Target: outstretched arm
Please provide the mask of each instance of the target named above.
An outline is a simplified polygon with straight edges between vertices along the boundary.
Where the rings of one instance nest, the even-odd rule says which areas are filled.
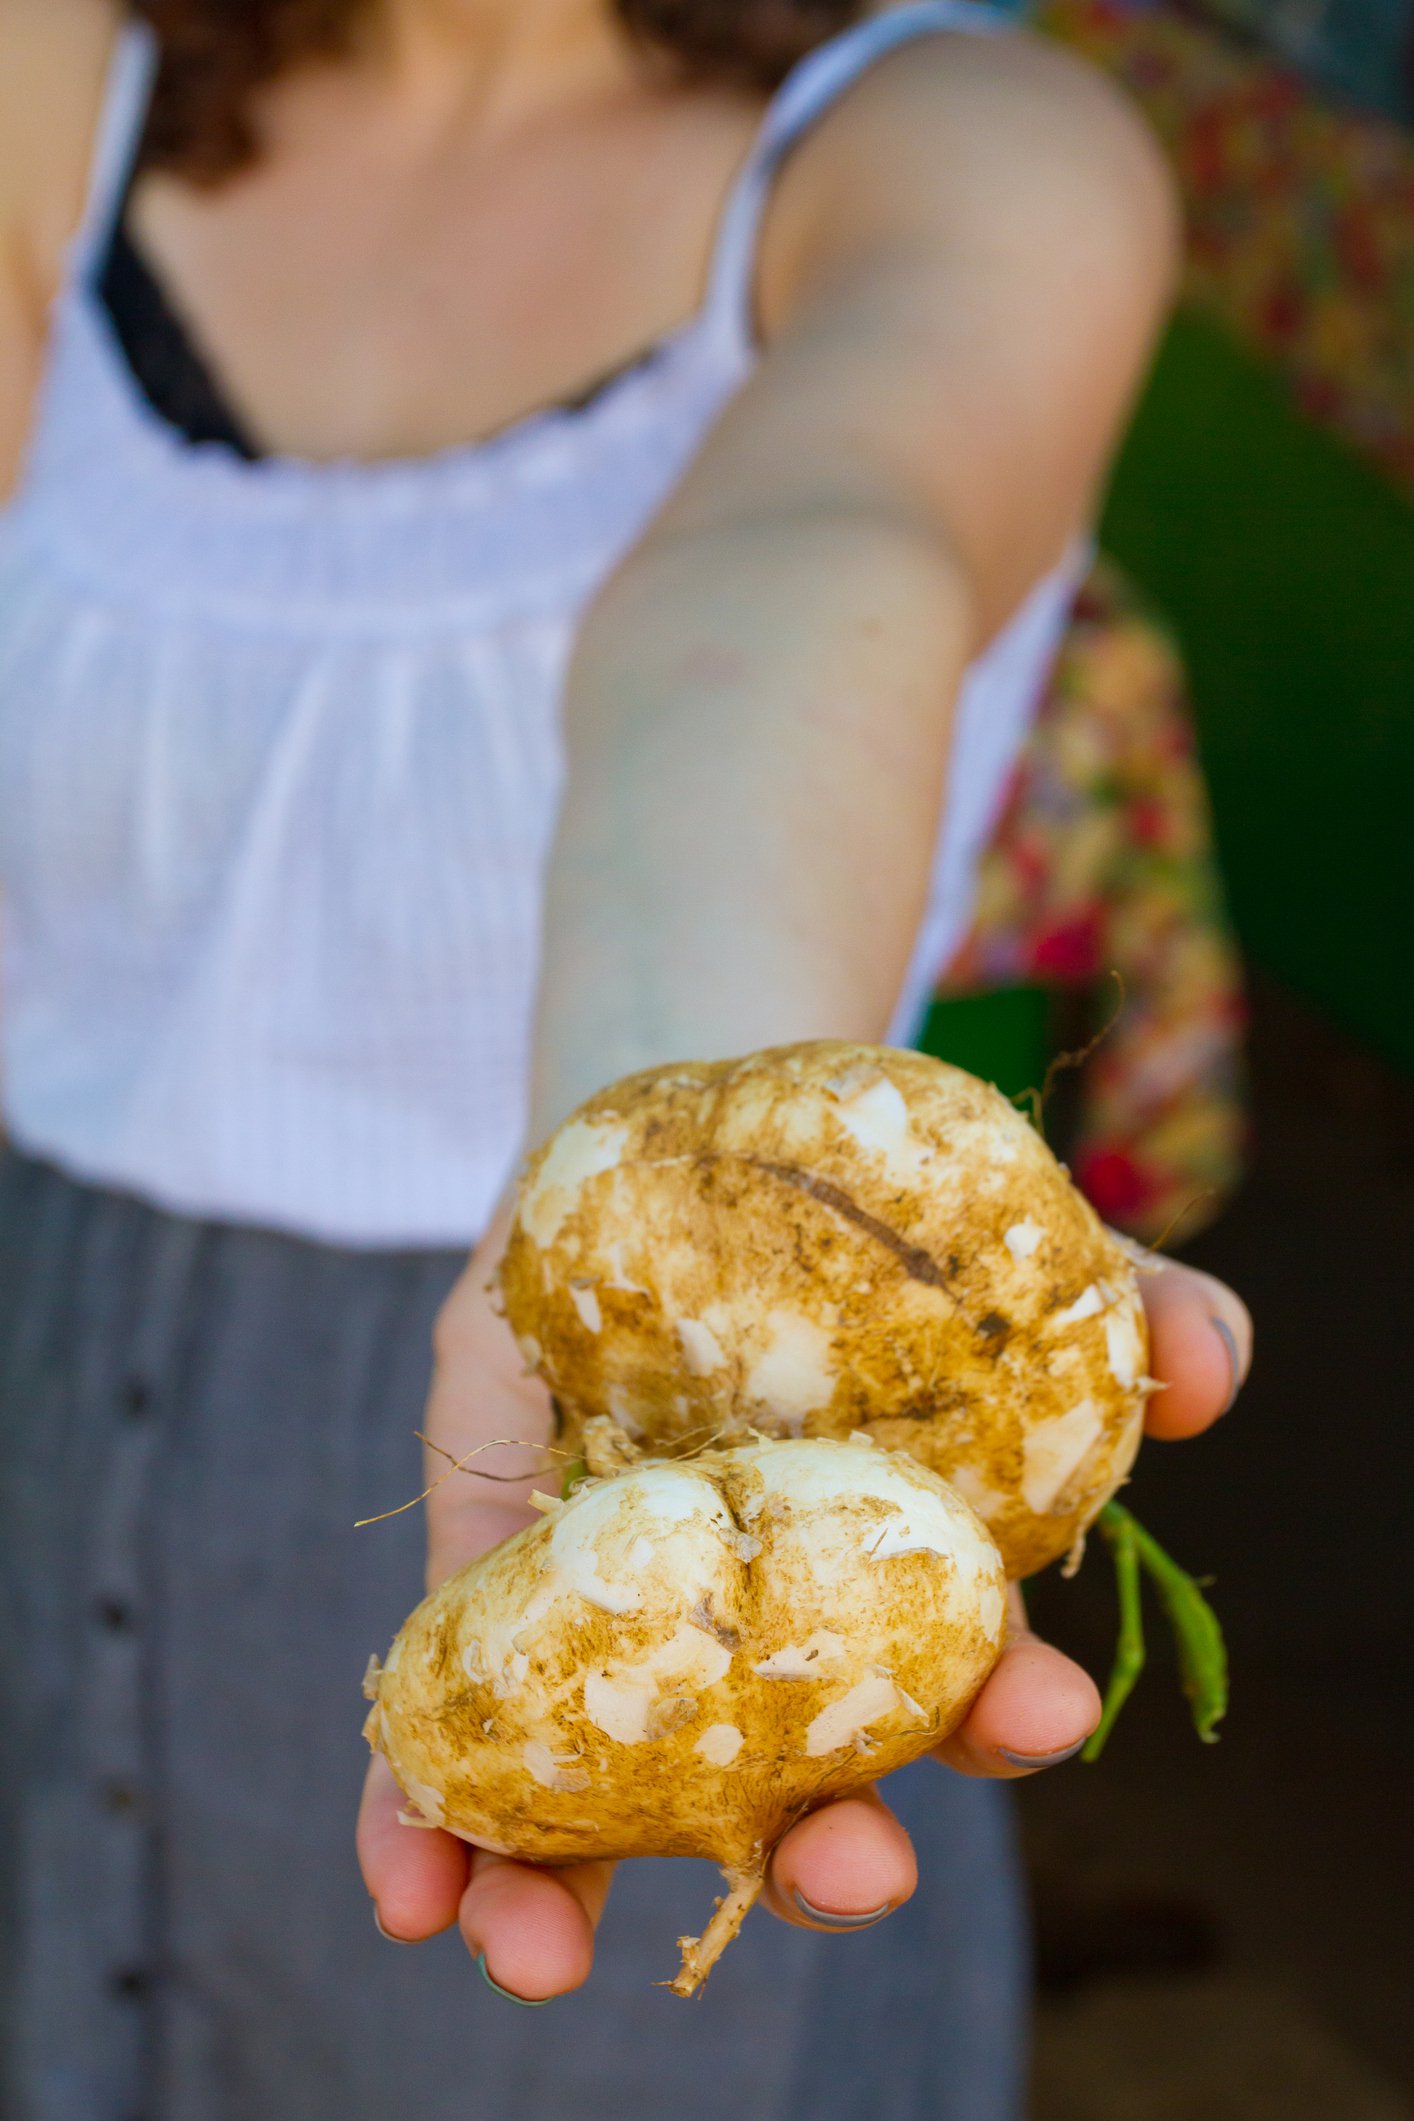
[[[892,1015],[923,903],[949,755],[952,703],[965,666],[1087,522],[1171,287],[1176,233],[1166,180],[1145,134],[1102,83],[1029,40],[947,37],[892,55],[806,141],[784,172],[767,225],[760,298],[768,353],[648,536],[602,597],[584,633],[568,693],[569,786],[551,867],[533,1137],[603,1081],[666,1056],[720,1054],[814,1034],[879,1038]]]
[[[796,154],[774,201],[761,280],[767,355],[650,534],[600,600],[585,631],[568,690],[568,787],[550,874],[531,1132],[538,1139],[589,1091],[633,1068],[821,1035],[880,1039],[893,1010],[923,900],[947,769],[952,699],[967,663],[1084,523],[1167,298],[1175,244],[1167,187],[1142,132],[1105,89],[1053,53],[1012,40],[946,39],[887,60]],[[365,1873],[389,1932],[414,1939],[458,1921],[501,1985],[527,1998],[550,1997],[586,1978],[606,1867],[546,1872],[397,1827],[390,1778],[377,1762],[361,1822]],[[443,1316],[429,1433],[458,1454],[491,1436],[546,1437],[549,1407],[485,1294],[506,1227],[504,1209]],[[767,1900],[787,1920],[849,1927],[909,1896],[915,1868],[905,1833],[878,1799],[852,1799],[806,1818],[778,1848]],[[1015,1776],[1084,1740],[1099,1716],[1098,1694],[1086,1674],[1028,1634],[1019,1611],[1011,1645],[945,1757],[967,1774]],[[1147,1281],[1156,1373],[1173,1387],[1154,1404],[1158,1433],[1192,1434],[1222,1411],[1246,1362],[1248,1327],[1239,1301],[1205,1278],[1169,1268]],[[524,1520],[506,1491],[464,1480],[442,1486],[430,1513],[433,1580]]]

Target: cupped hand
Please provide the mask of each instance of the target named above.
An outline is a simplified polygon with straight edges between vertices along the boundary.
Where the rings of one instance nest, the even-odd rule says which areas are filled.
[[[607,1896],[612,1867],[602,1862],[547,1870],[474,1849],[449,1834],[399,1824],[402,1799],[384,1760],[370,1765],[358,1828],[360,1860],[381,1928],[393,1940],[413,1943],[456,1925],[494,1985],[523,2002],[542,2002],[582,1985],[591,1968],[595,1928]],[[508,1228],[510,1210],[503,1207],[441,1315],[426,1433],[454,1459],[495,1441],[475,1463],[495,1481],[455,1476],[442,1481],[428,1500],[430,1586],[531,1520],[526,1498],[536,1473],[544,1486],[544,1449],[553,1431],[548,1394],[525,1369],[488,1285]],[[871,1790],[824,1806],[791,1829],[775,1851],[763,1904],[796,1926],[842,1931],[867,1927],[910,1898],[918,1879],[908,1834]],[[1099,1720],[1100,1694],[1083,1669],[1029,1632],[1019,1592],[1014,1590],[1008,1645],[964,1722],[937,1756],[963,1774],[1015,1780],[1077,1753]],[[1155,1259],[1141,1281],[1151,1334],[1150,1370],[1167,1388],[1149,1402],[1146,1426],[1150,1436],[1173,1440],[1199,1435],[1228,1409],[1251,1363],[1252,1329],[1246,1308],[1227,1286],[1190,1268]],[[447,1458],[429,1454],[429,1480],[447,1471]]]

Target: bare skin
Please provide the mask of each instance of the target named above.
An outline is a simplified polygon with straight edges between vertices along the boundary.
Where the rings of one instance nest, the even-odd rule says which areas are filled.
[[[1174,210],[1158,157],[1136,122],[1100,81],[1031,40],[951,37],[886,58],[824,119],[783,170],[766,221],[756,294],[763,358],[663,513],[590,612],[567,693],[568,786],[550,873],[528,1139],[537,1140],[586,1093],[632,1068],[819,1036],[882,1037],[923,903],[961,673],[1087,521],[1169,295],[1176,247]],[[265,160],[214,193],[152,175],[135,201],[138,232],[253,434],[270,449],[315,459],[413,456],[474,440],[581,386],[682,322],[700,301],[717,211],[760,114],[751,97],[671,90],[645,73],[599,0],[384,0],[348,61],[292,75],[265,98]],[[64,251],[76,220],[113,23],[103,0],[0,0],[0,498],[18,478]],[[541,1872],[396,1823],[397,1797],[375,1762],[359,1823],[363,1871],[386,1931],[410,1942],[454,1925],[512,1993],[545,1999],[587,1978],[607,1867]],[[444,1312],[428,1431],[456,1456],[491,1437],[543,1438],[549,1412],[484,1291],[506,1225],[503,1207]],[[1089,1676],[1026,1632],[1019,1610],[1010,1648],[943,1758],[963,1773],[1011,1778],[1089,1734],[1100,1706]],[[804,1820],[777,1850],[767,1902],[784,1921],[812,1925],[799,1903],[846,1919],[900,1904],[917,1882],[907,1836],[881,1802],[857,1797]],[[1153,1435],[1195,1436],[1223,1411],[1250,1358],[1250,1323],[1238,1298],[1206,1278],[1172,1266],[1145,1283],[1154,1340]],[[524,1521],[513,1490],[457,1479],[429,1507],[431,1582]]]

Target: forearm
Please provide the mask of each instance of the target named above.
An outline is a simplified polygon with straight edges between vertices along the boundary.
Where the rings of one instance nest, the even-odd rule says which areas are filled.
[[[945,782],[954,695],[972,648],[969,596],[939,532],[887,508],[811,504],[644,546],[592,613],[571,676],[567,704],[568,778],[550,869],[530,1132],[537,1140],[589,1091],[631,1070],[671,1058],[706,1058],[812,1036],[882,1037],[896,1001],[924,902]]]

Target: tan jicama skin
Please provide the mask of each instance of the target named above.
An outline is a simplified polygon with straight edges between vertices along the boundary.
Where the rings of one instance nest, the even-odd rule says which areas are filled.
[[[1005,1575],[997,1548],[967,1503],[926,1468],[864,1442],[761,1442],[676,1461],[646,1461],[608,1480],[584,1482],[537,1523],[480,1557],[434,1592],[406,1622],[381,1668],[370,1667],[369,1743],[385,1754],[410,1803],[409,1822],[440,1826],[490,1849],[544,1863],[655,1854],[708,1857],[722,1865],[730,1888],[702,1939],[684,1938],[676,1992],[693,1994],[759,1892],[773,1845],[805,1810],[867,1784],[934,1746],[959,1724],[1002,1649]]]
[[[920,1053],[816,1041],[722,1063],[677,1065],[631,1077],[587,1101],[528,1162],[500,1279],[509,1319],[528,1363],[548,1383],[563,1417],[563,1443],[597,1465],[640,1449],[662,1453],[744,1433],[838,1437],[860,1430],[953,1481],[989,1525],[1012,1577],[1028,1576],[1072,1549],[1130,1470],[1142,1432],[1149,1340],[1134,1267],[1026,1118],[991,1086]]]

